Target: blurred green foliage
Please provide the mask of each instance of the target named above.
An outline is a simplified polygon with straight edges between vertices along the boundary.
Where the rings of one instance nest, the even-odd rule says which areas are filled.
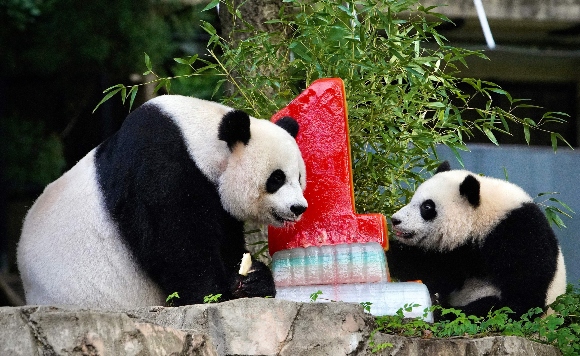
[[[4,174],[7,181],[13,183],[18,183],[13,189],[13,193],[24,193],[28,190],[38,190],[60,176],[66,164],[63,155],[63,145],[61,140],[56,134],[47,134],[43,125],[32,121],[13,118],[0,120],[0,150],[5,168]]]
[[[1,6],[7,10],[1,11],[0,20],[4,25],[0,28],[0,46],[3,50],[3,58],[0,69],[5,73],[28,73],[43,74],[81,69],[89,70],[99,68],[114,72],[130,73],[135,69],[133,64],[141,58],[142,52],[146,50],[155,54],[157,62],[167,58],[176,48],[176,44],[172,39],[171,26],[156,9],[157,1],[120,0],[116,1],[95,1],[83,2],[68,0],[36,1],[14,0],[5,0]]]
[[[0,140],[8,141],[0,155],[0,161],[11,188],[20,189],[30,182],[47,184],[118,128],[127,114],[127,109],[113,104],[94,116],[91,111],[102,96],[102,91],[113,83],[130,81],[137,83],[147,80],[142,64],[143,53],[147,51],[158,66],[159,75],[183,74],[186,69],[177,66],[172,57],[193,55],[205,51],[207,36],[200,26],[201,21],[218,23],[216,12],[202,12],[203,6],[176,0],[106,0],[84,1],[58,0],[0,0],[0,94],[2,101],[0,108],[0,120],[5,121],[0,132]],[[217,79],[204,77],[197,80],[175,82],[173,92],[200,97],[209,97]],[[148,97],[142,96],[136,100],[141,102]]]

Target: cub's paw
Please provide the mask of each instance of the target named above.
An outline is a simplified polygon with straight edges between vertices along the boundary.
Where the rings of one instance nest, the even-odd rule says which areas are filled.
[[[275,297],[276,292],[272,274],[269,268],[261,262],[252,259],[250,269],[245,271],[247,275],[237,274],[235,278],[234,288],[232,294],[235,298],[258,297]]]

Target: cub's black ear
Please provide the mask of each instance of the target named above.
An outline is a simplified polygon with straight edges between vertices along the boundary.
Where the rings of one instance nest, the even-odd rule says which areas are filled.
[[[467,175],[463,182],[459,186],[460,195],[465,196],[470,204],[475,207],[479,206],[480,202],[480,183],[475,177],[471,175]]]
[[[296,139],[299,129],[299,125],[297,121],[293,118],[288,116],[285,116],[278,120],[275,124],[281,127],[287,131],[292,137]]]
[[[218,128],[218,139],[226,142],[230,150],[232,150],[236,143],[240,142],[247,146],[250,139],[250,119],[247,113],[239,110],[235,110],[229,112],[223,116]]]
[[[447,160],[443,162],[438,166],[438,167],[435,172],[435,174],[447,171],[450,171],[451,169],[449,162]]]

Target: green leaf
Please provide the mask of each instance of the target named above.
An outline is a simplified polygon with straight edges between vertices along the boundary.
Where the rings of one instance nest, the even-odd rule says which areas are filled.
[[[129,93],[130,97],[129,107],[129,111],[131,111],[138,89],[138,86],[134,86],[130,89]]]
[[[154,89],[154,93],[157,93],[159,89],[163,87],[166,83],[166,80],[160,80]]]
[[[217,31],[216,30],[210,23],[205,21],[201,21],[201,26],[208,34],[212,35],[216,35]],[[214,42],[209,42],[212,43]]]
[[[144,58],[146,67],[148,70],[147,74],[151,72],[152,72],[152,66],[150,58],[148,54],[146,53],[144,53]],[[144,75],[146,75],[145,72]]]
[[[92,112],[93,113],[98,109],[100,105],[101,105],[117,93],[122,89],[120,88],[118,88],[114,90],[107,93],[103,99],[99,102]]]
[[[311,302],[315,302],[318,298],[319,296],[323,294],[321,290],[319,290],[315,292],[310,295],[310,298]]]
[[[196,54],[192,56],[187,60],[187,64],[190,65],[194,63],[198,58],[198,56],[200,55]]]
[[[214,8],[218,6],[220,2],[219,0],[213,0],[200,12],[203,12]]]
[[[493,143],[498,146],[499,146],[499,144],[495,136],[492,131],[488,128],[487,127],[483,127],[483,130],[486,135],[490,140]]]
[[[446,106],[446,105],[440,102],[428,102],[426,106],[430,108],[445,108]]]
[[[166,303],[175,298],[180,298],[179,294],[177,293],[179,292],[173,292],[173,293],[169,295],[166,299]]]
[[[122,84],[119,84],[112,86],[104,90],[103,93],[106,93],[113,89],[118,88],[122,88],[125,86]]]

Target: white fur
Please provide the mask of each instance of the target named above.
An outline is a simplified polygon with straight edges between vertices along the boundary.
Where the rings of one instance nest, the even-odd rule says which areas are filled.
[[[470,278],[465,281],[461,289],[452,292],[449,296],[449,304],[455,307],[459,307],[464,306],[479,299],[490,296],[494,296],[501,299],[501,290],[497,287],[488,281],[475,278]],[[554,302],[558,296],[564,294],[566,290],[566,273],[563,255],[560,248],[559,251],[556,271],[553,279],[548,289],[545,302],[545,306]]]
[[[141,270],[123,243],[118,231],[107,213],[97,181],[94,160],[95,148],[60,178],[48,186],[29,211],[25,220],[17,252],[18,261],[28,304],[62,304],[89,307],[118,308],[164,304],[164,295]],[[298,219],[289,209],[294,204],[306,206],[303,191],[305,187],[305,167],[296,142],[284,129],[267,121],[251,118],[251,137],[247,147],[239,143],[231,153],[225,141],[218,140],[218,127],[222,117],[232,109],[216,103],[182,96],[160,96],[144,105],[155,105],[175,121],[181,130],[192,159],[208,179],[219,187],[220,196],[225,209],[240,220],[256,220],[263,223],[279,224],[271,212],[290,220]],[[286,174],[288,183],[273,194],[267,194],[265,190],[266,180],[274,169],[282,169]]]
[[[465,281],[461,289],[453,291],[449,296],[449,304],[455,307],[465,306],[479,299],[491,296],[501,298],[501,290],[489,282],[490,281],[474,278],[470,278]]]
[[[410,203],[394,214],[392,219],[398,219],[402,222],[395,227],[395,234],[408,233],[415,233],[414,237],[410,239],[399,239],[404,243],[422,246],[429,249],[443,250],[451,250],[465,243],[466,238],[481,240],[501,221],[508,212],[520,206],[526,202],[531,202],[532,198],[521,188],[509,182],[495,178],[478,176],[468,171],[462,170],[452,170],[436,174],[419,186]],[[480,183],[480,204],[476,211],[474,207],[470,205],[466,198],[460,195],[459,186],[468,174],[473,175]],[[445,219],[436,219],[427,223],[421,216],[419,207],[427,198],[435,201],[438,217],[445,216]]]
[[[189,153],[200,169],[211,181],[217,184],[219,177],[225,169],[230,152],[226,143],[217,139],[219,125],[222,117],[232,109],[221,104],[200,99],[175,95],[163,95],[150,100],[145,104],[157,106],[177,124],[183,133]]]
[[[37,200],[29,211],[25,219],[17,252],[18,265],[26,294],[27,304],[70,305],[81,305],[85,307],[119,308],[152,305],[162,305],[164,298],[161,292],[149,278],[141,271],[122,242],[116,229],[109,219],[97,187],[93,150],[60,178],[46,187],[44,192]],[[66,291],[60,286],[67,286]]]
[[[217,103],[194,98],[178,96],[161,96],[149,102],[158,106],[178,124],[184,134],[189,152],[202,172],[219,187],[220,196],[225,209],[239,220],[245,221],[250,220],[258,223],[277,225],[281,224],[273,217],[272,212],[286,220],[293,221],[298,219],[289,208],[294,205],[308,206],[303,194],[305,187],[305,166],[300,152],[295,140],[284,129],[265,120],[250,117],[250,140],[248,145],[237,144],[231,153],[226,142],[217,140],[218,127],[222,117],[232,109]],[[281,169],[286,175],[287,183],[272,195],[265,191],[266,180],[275,169]]]
[[[566,270],[563,255],[559,247],[559,252],[558,256],[557,267],[554,277],[548,289],[547,294],[546,301],[546,305],[550,304],[555,301],[558,296],[565,293],[567,284],[566,281]]]

